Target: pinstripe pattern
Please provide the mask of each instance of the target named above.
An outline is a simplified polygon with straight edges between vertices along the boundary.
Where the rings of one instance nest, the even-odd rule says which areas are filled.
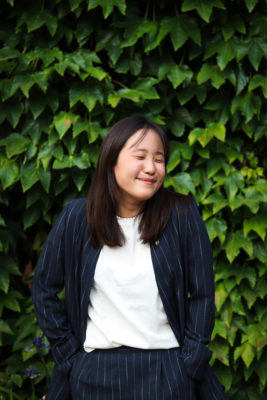
[[[193,396],[193,378],[197,383],[202,399],[209,400],[221,400],[225,397],[218,381],[208,365],[211,353],[205,345],[209,342],[214,320],[214,295],[211,248],[205,227],[194,201],[186,208],[178,202],[158,244],[151,245],[151,255],[160,296],[170,325],[178,341],[182,346],[182,363],[178,363],[176,357],[155,362],[155,373],[146,386],[147,375],[138,376],[143,363],[148,363],[151,369],[155,359],[151,358],[147,361],[141,360],[141,353],[133,353],[131,357],[123,360],[113,353],[103,361],[101,356],[99,362],[106,372],[101,378],[101,385],[109,385],[109,399],[124,399],[118,389],[116,378],[109,382],[108,363],[114,365],[118,359],[119,379],[126,381],[135,388],[132,398],[138,400],[142,399],[147,400],[149,396],[154,399],[163,400],[156,388],[163,387],[160,378],[163,369],[166,376],[164,390],[171,394],[170,388],[175,387],[173,373],[170,369],[170,362],[177,364],[178,375],[183,377],[183,383],[189,378],[191,393],[188,398]],[[101,248],[94,248],[91,244],[85,215],[86,199],[73,200],[65,207],[49,235],[37,267],[32,287],[33,300],[39,324],[50,341],[54,359],[56,364],[47,400],[67,400],[72,398],[68,378],[72,365],[76,366],[72,372],[72,377],[77,369],[83,353],[82,348],[85,338],[87,318],[88,302],[96,265]],[[65,312],[56,295],[65,287]],[[86,371],[81,364],[79,373],[87,375],[97,368],[97,362]],[[81,385],[79,392],[86,399],[85,389]],[[143,380],[141,395],[136,392]],[[93,382],[100,377],[94,372]],[[100,393],[96,396],[101,400],[105,399]],[[132,365],[136,365],[136,369],[132,372]],[[186,295],[190,291],[190,298]]]
[[[96,350],[91,353],[82,352],[76,359],[71,370],[70,379],[72,394],[72,398],[76,400],[110,400],[113,398],[119,400],[196,400],[189,377],[183,372],[182,361],[179,348],[167,350],[149,350],[133,349],[122,347],[123,348],[104,350]]]

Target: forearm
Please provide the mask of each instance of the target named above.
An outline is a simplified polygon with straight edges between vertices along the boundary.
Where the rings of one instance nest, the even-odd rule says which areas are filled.
[[[196,379],[200,379],[203,373],[203,365],[207,363],[211,356],[211,352],[205,345],[209,342],[214,324],[214,285],[212,261],[212,252],[210,243],[206,229],[195,204],[193,204],[190,210],[187,221],[187,237],[185,255],[186,253],[185,261],[188,278],[188,288],[189,296],[186,308],[185,335],[183,349],[184,359],[189,375]]]

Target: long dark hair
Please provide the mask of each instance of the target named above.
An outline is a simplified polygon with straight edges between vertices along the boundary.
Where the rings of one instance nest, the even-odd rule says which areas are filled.
[[[169,153],[169,147],[166,134],[160,126],[141,115],[135,115],[124,119],[116,123],[109,131],[102,144],[96,169],[89,191],[87,203],[87,219],[93,245],[107,245],[111,247],[124,245],[124,236],[117,221],[116,213],[119,195],[119,190],[113,170],[120,152],[128,139],[138,130],[142,130],[144,136],[149,129],[155,131],[159,136],[162,142],[165,156],[165,163],[168,163]],[[174,197],[161,186],[159,190],[146,202],[139,225],[140,236],[143,243],[153,243],[161,236],[170,216],[173,207]]]

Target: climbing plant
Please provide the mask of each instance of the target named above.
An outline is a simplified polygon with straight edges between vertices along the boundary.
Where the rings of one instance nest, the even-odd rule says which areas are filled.
[[[0,399],[10,398],[19,399],[40,398],[47,392],[47,379],[51,373],[53,364],[48,345],[36,323],[30,296],[31,279],[46,236],[63,205],[71,198],[86,197],[101,142],[110,126],[123,117],[136,113],[141,113],[164,126],[170,140],[171,154],[164,185],[179,192],[192,194],[198,203],[213,246],[216,287],[216,321],[211,345],[213,366],[230,399],[258,400],[266,398],[267,332],[267,244],[266,239],[267,217],[266,151],[267,123],[267,2],[263,0],[185,0],[181,1],[87,0],[0,0],[0,7],[0,232],[0,366]]]

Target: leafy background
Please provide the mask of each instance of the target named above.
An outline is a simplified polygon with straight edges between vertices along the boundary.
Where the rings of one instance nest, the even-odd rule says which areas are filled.
[[[213,367],[228,392],[228,399],[266,399],[267,333],[266,293],[267,245],[266,241],[267,213],[266,157],[267,115],[266,99],[267,95],[267,2],[257,0],[186,0],[182,1],[86,0],[0,0],[0,71],[1,77],[0,138],[0,263],[0,399],[39,399],[47,390],[47,380],[53,366],[51,355],[36,323],[30,296],[30,286],[33,272],[48,231],[65,202],[71,198],[86,196],[95,165],[100,144],[109,127],[118,120],[134,113],[142,113],[159,123],[163,123],[170,140],[171,154],[165,185],[183,193],[193,193],[198,203],[213,245],[216,283],[216,301],[217,317],[211,345]]]

